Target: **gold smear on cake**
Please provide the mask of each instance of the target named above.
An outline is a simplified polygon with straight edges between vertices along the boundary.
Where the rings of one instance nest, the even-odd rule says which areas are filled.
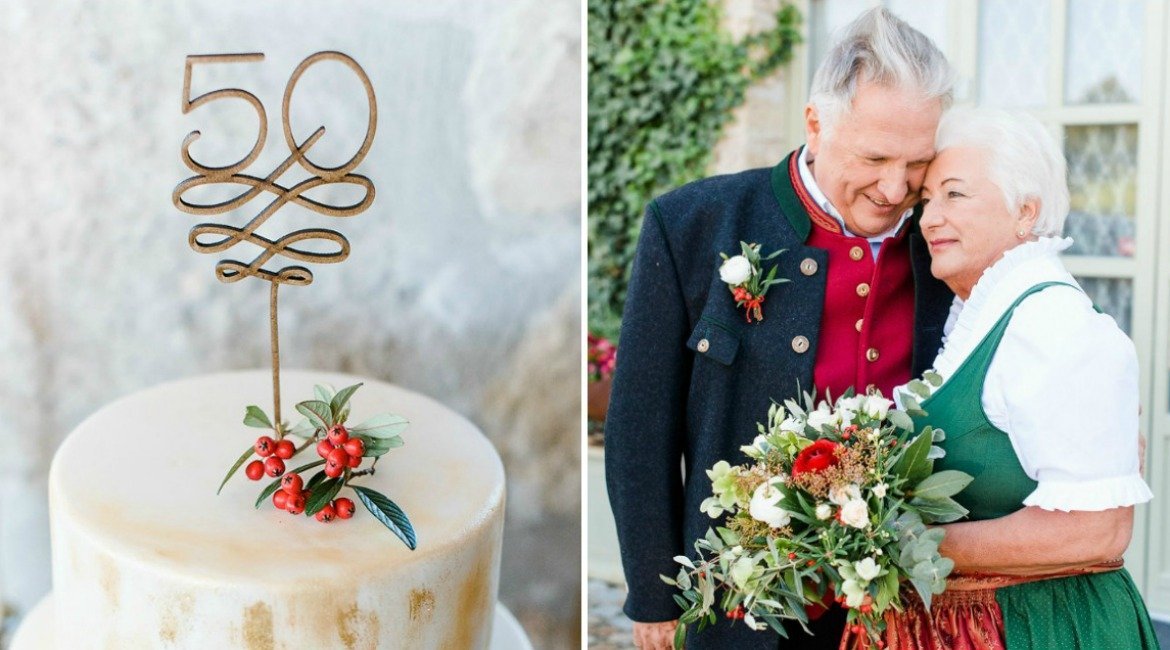
[[[451,611],[460,613],[453,621],[450,635],[442,647],[455,649],[474,648],[478,635],[483,631],[485,622],[490,620],[492,569],[493,564],[490,547],[485,547],[486,553],[481,552],[474,570],[468,574],[457,595],[457,601]]]
[[[347,650],[372,649],[377,647],[380,623],[377,613],[372,611],[363,611],[355,603],[338,612],[338,633],[341,640]]]
[[[244,614],[243,639],[245,647],[249,650],[271,650],[275,647],[273,619],[272,612],[269,606],[261,601],[245,609]]]
[[[189,630],[187,624],[190,620],[194,607],[194,599],[191,593],[186,593],[164,600],[161,607],[162,616],[159,627],[160,639],[169,644],[174,644],[178,638],[181,631]]]
[[[427,589],[413,589],[409,595],[409,614],[411,622],[429,623],[433,615],[435,604],[435,597],[433,592]]]
[[[103,556],[98,556],[98,579],[101,590],[110,604],[112,609],[116,610],[119,605],[119,577],[117,568],[113,561]]]

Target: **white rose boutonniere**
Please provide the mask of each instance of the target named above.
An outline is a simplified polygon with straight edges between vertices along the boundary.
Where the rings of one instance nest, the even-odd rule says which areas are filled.
[[[726,283],[734,286],[739,285],[747,281],[751,276],[753,270],[751,264],[745,256],[741,255],[728,258],[724,261],[719,270],[721,280]]]
[[[719,269],[720,279],[727,284],[738,306],[744,308],[747,322],[762,321],[762,304],[769,288],[773,285],[789,281],[783,278],[776,278],[777,267],[773,265],[765,275],[761,267],[762,262],[771,260],[785,251],[781,250],[762,257],[760,244],[750,244],[740,241],[742,254],[729,257],[723,253],[719,254],[724,260]]]

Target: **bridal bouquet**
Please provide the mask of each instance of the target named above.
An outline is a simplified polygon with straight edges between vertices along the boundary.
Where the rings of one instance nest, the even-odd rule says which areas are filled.
[[[954,563],[937,553],[944,531],[925,524],[952,522],[966,515],[966,510],[951,498],[971,482],[970,475],[952,470],[933,472],[933,460],[944,454],[934,443],[943,440],[944,431],[927,427],[916,433],[910,415],[923,414],[912,398],[907,400],[908,411],[892,410],[893,403],[879,394],[855,395],[850,390],[831,406],[825,400],[814,406],[811,394],[799,403],[773,404],[753,443],[741,448],[751,462],[736,466],[722,460],[706,472],[712,481],[712,495],[702,503],[702,510],[714,519],[727,514],[726,523],[695,543],[699,558],[675,557],[682,566],[676,578],[662,578],[683,591],[674,597],[684,610],[674,643],[681,647],[688,623],[703,627],[716,621],[716,604],[728,619],[741,620],[756,631],[771,628],[786,637],[781,620],[796,620],[807,630],[806,606],[815,607],[835,599],[847,608],[850,629],[882,646],[883,614],[891,607],[900,609],[899,589],[909,582],[929,609],[931,595],[941,593]]]

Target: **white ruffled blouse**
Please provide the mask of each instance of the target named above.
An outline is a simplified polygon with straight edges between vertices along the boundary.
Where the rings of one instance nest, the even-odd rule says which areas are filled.
[[[1039,484],[1023,504],[1051,510],[1097,511],[1146,502],[1153,497],[1138,468],[1139,373],[1135,347],[1110,316],[1097,313],[1083,291],[1057,286],[1032,294],[1017,307],[992,360],[984,385],[981,403],[990,422],[1007,433],[1024,472]],[[965,302],[956,297],[944,329],[943,345],[933,367],[945,382],[974,350],[1006,310],[1027,289],[1044,281],[1057,281],[1079,286],[1057,255],[1073,242],[1067,238],[1043,238],[1018,245],[985,270]],[[904,387],[893,390],[899,402]]]

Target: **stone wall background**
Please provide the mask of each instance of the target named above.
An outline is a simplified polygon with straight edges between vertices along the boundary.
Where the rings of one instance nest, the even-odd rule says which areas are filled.
[[[0,465],[0,599],[20,615],[51,588],[45,476],[55,447],[79,420],[116,397],[168,379],[235,368],[268,367],[267,284],[253,279],[225,286],[213,278],[214,257],[188,249],[187,232],[198,219],[171,206],[171,190],[189,174],[178,154],[185,133],[200,128],[199,160],[225,163],[242,157],[254,138],[256,119],[242,103],[226,101],[184,117],[180,109],[184,56],[196,53],[265,52],[264,63],[196,67],[193,93],[234,85],[257,93],[269,112],[269,148],[248,173],[263,176],[287,156],[279,128],[281,93],[295,65],[313,52],[334,48],[355,57],[370,77],[378,97],[378,131],[371,154],[356,171],[374,179],[378,196],[370,211],[336,225],[352,243],[351,257],[341,266],[314,265],[314,285],[281,289],[282,366],[346,371],[399,383],[442,400],[480,425],[502,453],[510,481],[501,595],[541,648],[577,647],[580,638],[580,246],[581,10],[574,0],[430,0],[424,3],[334,0],[313,3],[129,0],[112,5],[75,0],[17,1],[0,5]],[[327,165],[347,160],[360,140],[366,112],[361,86],[338,65],[331,81],[324,65],[307,73],[293,96],[293,124],[302,138],[320,123],[331,129],[311,155]],[[325,218],[288,207],[270,221],[280,234]],[[354,195],[330,189],[316,196],[336,203]],[[266,200],[257,200],[244,209],[249,219]]]

